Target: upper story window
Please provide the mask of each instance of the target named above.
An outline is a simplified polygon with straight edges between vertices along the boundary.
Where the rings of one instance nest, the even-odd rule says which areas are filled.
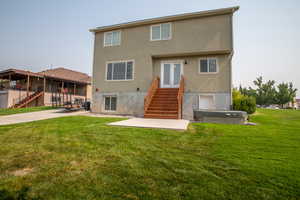
[[[152,25],[151,28],[151,41],[164,40],[170,40],[171,38],[171,23],[162,23],[164,24]]]
[[[121,31],[113,31],[109,32],[105,32],[104,35],[104,47],[109,46],[116,46],[121,44]]]
[[[109,62],[107,63],[107,67],[106,80],[133,80],[133,68],[134,62],[132,61],[119,61],[117,62]]]
[[[217,73],[218,71],[218,63],[217,58],[201,58],[199,62],[199,72],[202,73]]]

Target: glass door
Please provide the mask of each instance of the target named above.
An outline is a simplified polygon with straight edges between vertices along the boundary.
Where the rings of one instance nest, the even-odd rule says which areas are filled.
[[[161,87],[164,88],[177,88],[179,87],[180,79],[182,72],[182,63],[180,62],[162,62],[161,67]]]

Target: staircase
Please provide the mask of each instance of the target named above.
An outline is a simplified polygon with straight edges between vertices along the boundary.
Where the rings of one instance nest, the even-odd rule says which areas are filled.
[[[155,93],[149,106],[147,110],[144,115],[145,118],[151,118],[170,119],[178,119],[178,104],[177,97],[179,88],[158,88]]]
[[[147,118],[170,119],[181,119],[182,117],[182,101],[184,90],[184,81],[183,76],[181,79],[179,88],[159,88],[158,86],[159,82],[159,78],[157,84],[152,84],[145,99],[144,113],[144,117]]]
[[[17,103],[12,106],[11,108],[22,108],[27,106],[25,105],[27,105],[44,94],[43,91],[40,91],[36,92],[26,97]]]

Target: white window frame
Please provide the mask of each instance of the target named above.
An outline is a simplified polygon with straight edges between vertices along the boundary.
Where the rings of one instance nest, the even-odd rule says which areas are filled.
[[[150,27],[150,41],[156,41],[167,40],[171,40],[172,38],[172,24],[170,21],[169,23],[165,23],[152,25]],[[163,39],[161,38],[162,32],[162,30],[161,25],[163,24],[170,24],[170,34],[169,38],[165,39]],[[152,27],[156,27],[154,26],[160,26],[160,39],[152,39]]]
[[[122,34],[120,30],[116,30],[118,31],[114,31],[104,32],[103,42],[103,46],[106,47],[116,46],[120,46],[121,44],[121,39],[122,41],[121,37],[122,39]],[[107,35],[108,34],[112,33],[113,35],[113,32],[119,32],[120,36],[120,40],[119,44],[114,44],[112,43],[113,39],[113,36],[112,39],[111,44],[105,44],[106,39]]]
[[[165,87],[164,83],[163,82],[164,72],[163,67],[164,69],[164,64],[180,64],[181,66],[181,72],[180,76],[179,85],[180,87],[180,84],[181,76],[184,75],[184,60],[163,60],[162,62],[161,60],[160,72],[161,70],[160,75],[161,75],[160,82],[160,87],[164,88],[169,88],[167,87]]]
[[[216,95],[215,94],[207,93],[201,93],[203,94],[199,94],[198,97],[198,109],[205,110],[211,110],[209,109],[202,109],[200,108],[200,104],[201,96],[211,96],[213,99],[214,108],[210,109],[212,110],[216,110]]]
[[[217,57],[201,57],[200,59],[199,57],[198,64],[198,70],[199,74],[215,74],[219,73],[219,62]],[[201,72],[201,60],[208,60],[211,59],[215,59],[216,61],[216,72],[209,72],[209,61],[208,64],[208,72]]]
[[[107,81],[133,81],[134,79],[134,74],[135,64],[135,60],[122,60],[118,61],[107,61],[106,64],[105,79]],[[132,66],[133,64],[132,69],[132,79],[116,80],[108,80],[107,78],[108,64],[120,63],[121,62],[125,62],[126,64],[125,74],[125,78],[126,78],[127,70],[127,62],[131,62],[133,63]]]
[[[103,96],[104,100],[103,107],[104,112],[116,112],[117,111],[118,103],[118,99],[117,95],[112,94],[108,94]],[[112,98],[110,97],[115,97],[116,99],[116,110],[106,110],[105,105],[106,105],[106,101],[105,103],[107,97]],[[110,109],[111,107],[111,99],[110,101]]]

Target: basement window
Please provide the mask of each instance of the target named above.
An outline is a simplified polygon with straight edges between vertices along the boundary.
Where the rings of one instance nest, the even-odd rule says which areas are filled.
[[[108,111],[116,111],[117,105],[117,97],[115,96],[105,96],[105,110]]]

